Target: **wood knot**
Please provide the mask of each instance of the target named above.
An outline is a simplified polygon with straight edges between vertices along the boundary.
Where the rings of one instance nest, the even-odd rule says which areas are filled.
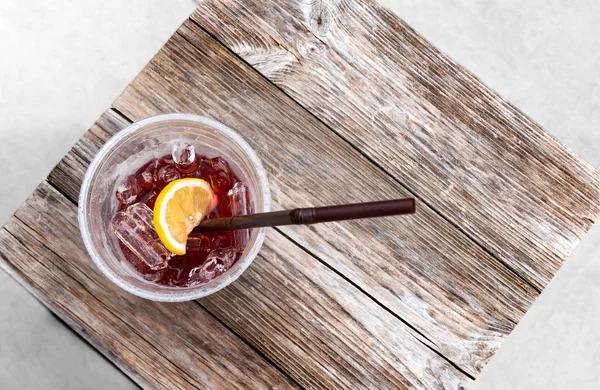
[[[330,28],[333,21],[332,13],[329,6],[323,1],[318,0],[313,3],[310,12],[310,26],[312,33],[320,37],[325,36],[328,32]]]
[[[296,47],[297,50],[300,55],[305,58],[308,58],[309,56],[317,54],[319,50],[316,45],[309,41],[299,41]]]

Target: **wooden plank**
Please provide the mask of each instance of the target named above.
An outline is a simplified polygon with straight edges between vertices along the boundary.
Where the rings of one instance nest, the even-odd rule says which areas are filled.
[[[284,233],[328,264],[430,340],[433,348],[473,377],[480,371],[537,296],[537,292],[423,203],[419,201],[417,215],[407,217],[282,228]],[[268,171],[275,208],[288,208],[410,196],[408,191],[390,178],[280,91],[194,25],[187,22],[166,45],[115,102],[114,107],[134,121],[152,115],[173,111],[199,113],[219,120],[240,132],[257,152]]]
[[[270,356],[305,388],[427,388],[458,389],[463,388],[472,381],[430,349],[423,346],[428,342],[341,277],[288,240],[281,233],[271,230],[259,257],[236,284],[210,297],[202,299],[202,303],[235,331]]]
[[[273,3],[260,1],[206,0],[191,17],[219,40],[390,174],[539,290],[543,288],[600,214],[600,179],[596,171],[571,153],[536,124],[431,45],[400,20],[372,1],[291,1]]]
[[[411,329],[356,288],[279,234],[269,235],[260,256],[264,263],[255,262],[238,282],[215,295],[201,300],[202,304],[239,334],[258,348],[305,387],[314,388],[347,386],[372,388],[385,384],[392,387],[443,388],[458,388],[471,380],[433,352],[433,344]],[[100,128],[105,134],[114,134],[129,123],[112,110],[108,110],[57,166],[54,171],[65,169],[65,161],[75,161],[75,155],[83,156],[78,161],[89,161],[102,145],[95,135]],[[74,202],[79,195],[71,189],[79,187],[87,164],[82,162],[83,166],[73,170],[73,175],[67,179],[53,171],[50,176],[58,190]],[[85,250],[64,252],[57,238],[48,238],[48,244],[58,255],[86,257]],[[48,209],[50,216],[64,211]],[[363,345],[374,346],[367,349]]]
[[[425,345],[425,340],[338,275],[293,244],[279,233],[273,231],[268,237],[263,251],[239,281],[216,295],[204,299],[200,302],[254,344],[259,346],[305,388],[460,388],[471,380]],[[46,283],[75,291],[81,288],[95,297],[95,302],[90,304],[79,296],[64,305],[69,308],[66,318],[79,317],[78,307],[104,306],[117,317],[115,321],[144,338],[137,343],[165,356],[161,363],[166,378],[179,369],[189,375],[191,384],[176,384],[177,387],[195,386],[207,388],[254,387],[294,387],[279,376],[272,367],[258,367],[256,354],[233,337],[196,303],[167,304],[150,302],[120,291],[97,272],[78,236],[75,206],[52,187],[42,184],[5,229],[13,236],[25,242],[4,256],[12,260],[16,251],[26,251],[46,268],[57,267],[62,275],[59,285],[42,273],[34,279],[46,279]],[[132,371],[152,363],[141,354],[126,367]],[[90,317],[84,328],[93,331],[96,326]],[[112,332],[112,343],[120,343],[122,338]],[[101,329],[111,328],[113,323],[101,323]],[[148,370],[136,375],[152,376],[153,372]],[[101,342],[101,350],[108,350]]]
[[[79,233],[76,206],[47,184],[43,182],[0,232],[0,255],[2,268],[15,277],[38,298],[140,385],[146,388],[166,388],[247,389],[250,382],[257,388],[294,388],[294,384],[279,371],[193,301],[177,304],[158,303],[136,297],[120,289],[100,273],[87,254]]]

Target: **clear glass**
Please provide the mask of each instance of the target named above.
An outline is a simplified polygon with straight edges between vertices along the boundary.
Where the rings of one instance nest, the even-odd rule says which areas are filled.
[[[118,183],[154,157],[159,157],[170,153],[172,144],[177,139],[194,145],[196,152],[210,158],[220,156],[227,160],[238,177],[247,184],[251,194],[254,212],[266,212],[270,210],[270,195],[266,173],[258,157],[241,136],[221,123],[204,117],[187,114],[167,114],[153,117],[134,123],[114,136],[106,143],[92,162],[84,178],[80,193],[78,215],[80,228],[84,243],[93,261],[109,279],[125,290],[141,297],[157,301],[177,302],[196,299],[214,293],[234,281],[252,262],[263,243],[266,233],[265,229],[253,229],[248,245],[236,263],[227,272],[205,284],[191,287],[174,287],[161,285],[147,281],[125,260],[117,239],[111,229],[110,221],[116,212],[118,205],[114,195]]]

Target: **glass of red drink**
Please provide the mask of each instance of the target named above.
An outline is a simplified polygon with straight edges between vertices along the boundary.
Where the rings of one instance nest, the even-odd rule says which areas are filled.
[[[79,223],[84,243],[93,261],[110,280],[129,292],[148,299],[173,302],[197,299],[219,290],[235,280],[251,263],[261,247],[266,233],[264,229],[253,229],[240,239],[241,232],[220,232],[190,237],[186,255],[178,256],[158,247],[159,253],[158,262],[145,257],[146,245],[154,246],[156,237],[150,225],[152,208],[160,190],[173,180],[190,177],[201,178],[209,182],[216,198],[216,205],[206,218],[215,218],[236,215],[240,206],[234,197],[243,197],[245,212],[265,212],[270,210],[270,195],[266,173],[255,153],[238,134],[219,122],[199,116],[186,114],[169,114],[152,117],[135,123],[118,133],[106,143],[92,162],[84,178],[79,199]],[[127,240],[139,231],[141,235],[133,245]]]

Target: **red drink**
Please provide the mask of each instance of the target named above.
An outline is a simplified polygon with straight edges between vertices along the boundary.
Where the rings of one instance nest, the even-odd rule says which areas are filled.
[[[210,159],[195,153],[193,147],[187,144],[176,144],[172,155],[166,155],[160,158],[151,160],[125,179],[118,188],[115,195],[119,203],[118,213],[113,220],[113,226],[118,234],[117,219],[132,205],[137,208],[142,203],[152,210],[160,192],[169,182],[182,178],[201,178],[209,183],[217,199],[217,204],[205,219],[211,219],[245,214],[249,212],[246,206],[250,201],[246,188],[230,168],[228,163],[220,157]],[[248,240],[248,231],[226,231],[207,233],[203,235],[192,233],[188,239],[185,256],[169,254],[164,248],[160,249],[170,258],[165,262],[155,266],[142,255],[133,251],[131,244],[126,245],[127,237],[117,234],[121,241],[119,243],[126,260],[147,280],[164,285],[185,287],[204,283],[228,270],[239,258]],[[153,238],[144,237],[154,245],[160,245],[155,236],[155,232],[151,232]]]

